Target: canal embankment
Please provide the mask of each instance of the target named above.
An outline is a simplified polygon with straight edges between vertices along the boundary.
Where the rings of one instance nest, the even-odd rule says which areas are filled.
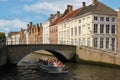
[[[0,66],[2,66],[6,64],[7,62],[7,53],[6,48],[7,47],[3,46],[1,47],[0,48]]]
[[[104,51],[102,51],[90,48],[82,47],[77,47],[76,50],[76,54],[77,52],[76,56],[76,60],[77,62],[81,62],[90,63],[103,65],[114,66],[120,66],[120,57],[119,53],[113,53],[109,52],[111,53]]]

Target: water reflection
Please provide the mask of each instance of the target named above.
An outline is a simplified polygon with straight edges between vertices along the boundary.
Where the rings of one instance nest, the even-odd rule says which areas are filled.
[[[5,69],[1,69],[0,72],[0,80],[120,80],[120,69],[116,68],[102,67],[101,66],[89,65],[77,63],[66,63],[66,65],[69,69],[69,73],[65,74],[50,74],[43,72],[39,71],[38,67],[36,66],[26,66],[16,67],[14,66],[10,68]]]
[[[93,65],[77,64],[72,63],[67,65],[69,65],[69,68],[71,72],[68,74],[73,76],[71,78],[75,79],[76,80],[120,80],[120,69],[111,68],[107,67],[95,66]],[[76,66],[71,66],[74,65]]]

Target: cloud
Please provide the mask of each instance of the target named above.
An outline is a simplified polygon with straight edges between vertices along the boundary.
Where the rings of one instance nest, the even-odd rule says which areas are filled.
[[[29,5],[25,4],[27,5],[24,5],[24,10],[29,12],[36,13],[41,13],[46,14],[53,13],[57,11],[61,11],[62,12],[66,9],[66,5],[68,5],[69,4],[74,6],[74,8],[82,7],[81,6],[83,1],[81,0],[41,0],[37,2]],[[88,4],[90,4],[91,1],[89,0],[83,0]]]
[[[0,19],[0,32],[6,32],[7,33],[11,31],[17,31],[21,29],[22,28],[26,28],[27,23],[22,21],[18,19],[10,20]]]

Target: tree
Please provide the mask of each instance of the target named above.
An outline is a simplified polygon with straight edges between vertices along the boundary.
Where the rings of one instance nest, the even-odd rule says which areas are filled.
[[[0,33],[0,41],[6,41],[6,38],[5,33],[1,32]]]

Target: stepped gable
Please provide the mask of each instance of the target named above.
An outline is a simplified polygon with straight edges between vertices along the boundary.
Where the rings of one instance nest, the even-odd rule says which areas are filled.
[[[77,13],[74,17],[76,17],[84,14],[91,13],[96,14],[109,15],[115,15],[116,17],[117,13],[117,12],[104,4],[98,1],[99,2],[96,2],[93,6],[92,4],[83,8],[82,9],[82,10]]]

